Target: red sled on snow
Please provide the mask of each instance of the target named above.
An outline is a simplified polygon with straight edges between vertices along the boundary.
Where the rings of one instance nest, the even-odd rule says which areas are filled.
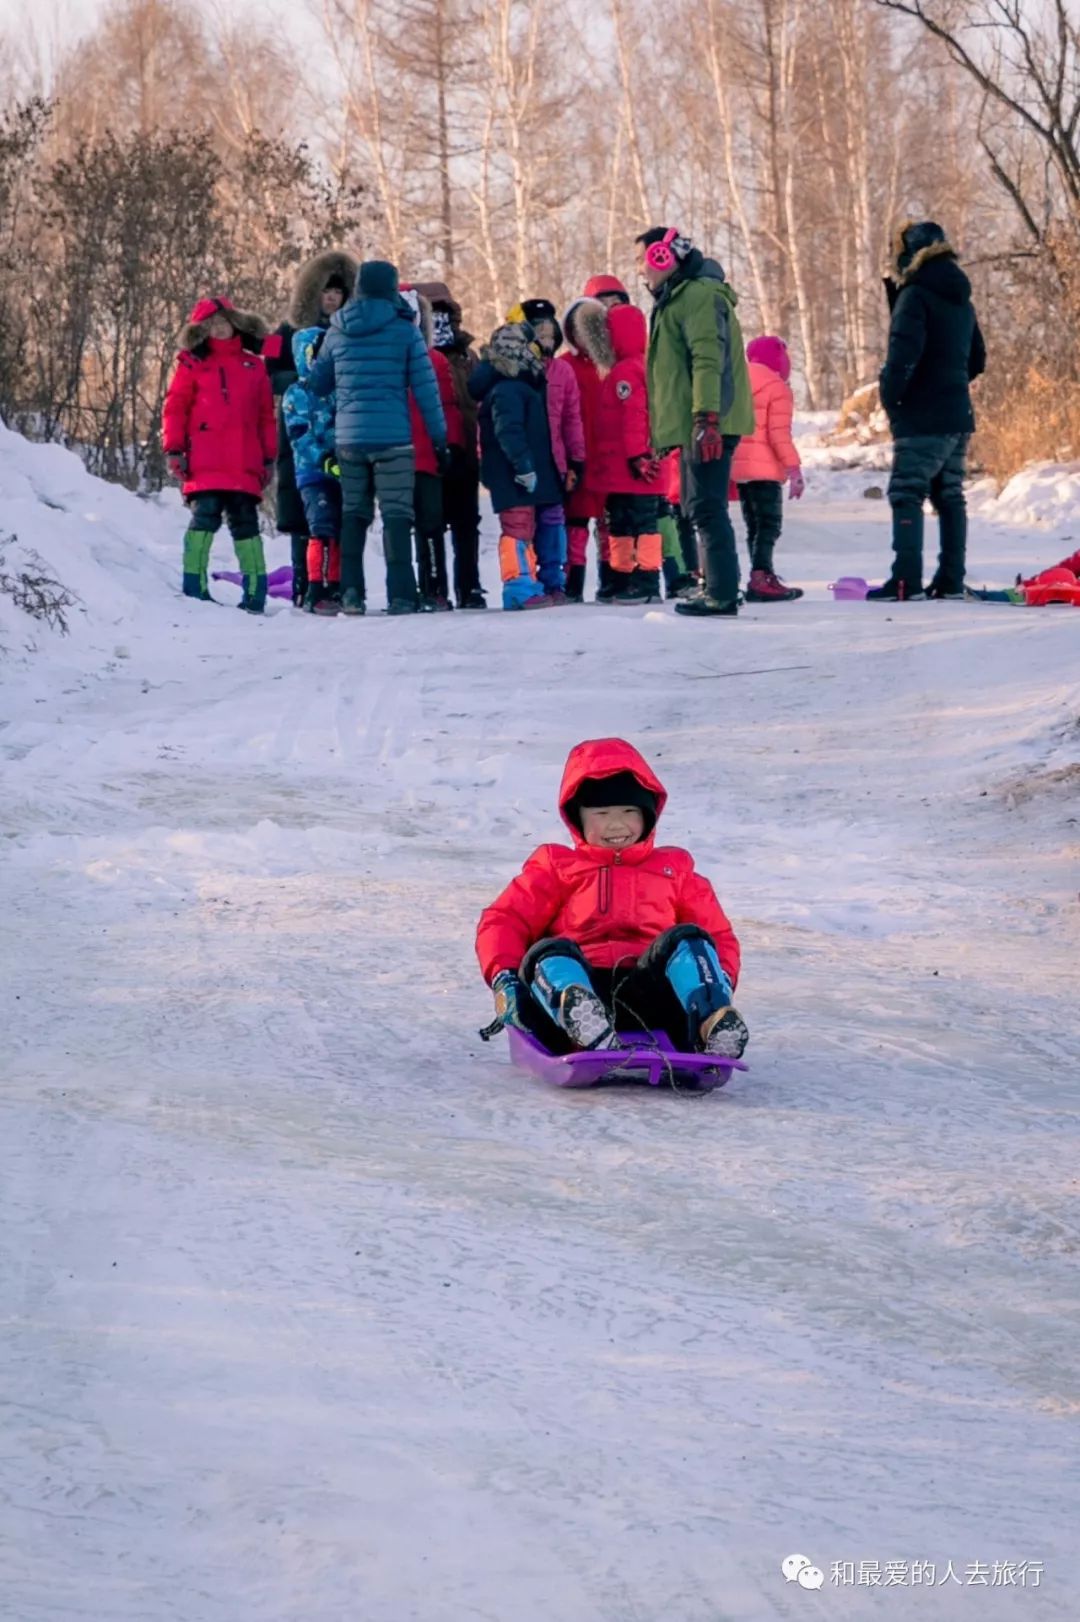
[[[613,1049],[577,1051],[564,1055],[552,1054],[536,1036],[514,1027],[506,1027],[512,1061],[519,1067],[558,1087],[583,1088],[607,1082],[644,1082],[656,1087],[664,1083],[710,1091],[726,1084],[734,1070],[746,1071],[748,1067],[742,1060],[676,1050],[663,1030],[620,1037],[625,1046]]]
[[[1080,581],[1075,573],[1066,566],[1055,566],[1022,583],[1022,589],[1028,606],[1045,606],[1056,604],[1080,606]]]

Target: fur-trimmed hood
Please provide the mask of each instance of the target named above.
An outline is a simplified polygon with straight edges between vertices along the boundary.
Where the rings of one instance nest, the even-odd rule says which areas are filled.
[[[317,254],[303,264],[298,271],[294,284],[288,317],[289,324],[298,329],[326,323],[321,311],[321,297],[331,280],[338,278],[344,283],[344,301],[351,297],[355,289],[359,267],[358,261],[346,251],[334,249]]]
[[[935,258],[956,257],[955,250],[948,241],[943,228],[935,222],[909,219],[897,226],[892,240],[892,270],[898,286],[903,287],[926,263]]]
[[[245,348],[258,353],[269,330],[266,323],[257,314],[236,310],[226,298],[205,298],[196,304],[181,333],[180,344],[182,349],[191,352],[198,350],[209,339],[209,325],[215,314],[224,314],[242,340]]]
[[[962,305],[971,300],[971,283],[957,261],[957,255],[941,227],[933,221],[907,221],[898,227],[894,234],[892,246],[893,258],[892,273],[894,290],[889,301],[894,306],[899,291],[916,284],[955,305]]]
[[[609,331],[606,307],[597,299],[583,297],[574,301],[566,311],[562,323],[568,347],[591,360],[601,375],[606,375],[615,363],[615,354]]]

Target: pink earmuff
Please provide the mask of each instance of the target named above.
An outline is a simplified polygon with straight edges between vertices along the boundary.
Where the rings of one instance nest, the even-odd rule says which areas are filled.
[[[662,240],[648,246],[645,253],[645,259],[648,266],[652,269],[659,271],[667,271],[673,268],[676,262],[676,258],[671,246],[679,234],[677,229],[673,228],[668,230]]]

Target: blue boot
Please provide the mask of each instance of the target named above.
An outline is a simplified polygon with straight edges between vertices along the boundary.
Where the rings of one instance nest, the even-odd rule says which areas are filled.
[[[586,966],[579,958],[552,954],[540,958],[533,971],[530,991],[544,1011],[579,1049],[611,1048],[618,1045],[610,1014],[591,984]]]
[[[665,963],[665,974],[679,1002],[686,1012],[691,1048],[730,1058],[740,1058],[749,1040],[749,1032],[741,1016],[732,1006],[733,989],[729,978],[721,965],[714,944],[704,935],[694,934],[680,939]]]

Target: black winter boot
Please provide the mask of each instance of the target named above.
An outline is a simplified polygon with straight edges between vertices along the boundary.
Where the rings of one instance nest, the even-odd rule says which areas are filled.
[[[584,600],[584,592],[586,569],[584,564],[571,564],[567,566],[565,595],[568,602],[581,604]]]

